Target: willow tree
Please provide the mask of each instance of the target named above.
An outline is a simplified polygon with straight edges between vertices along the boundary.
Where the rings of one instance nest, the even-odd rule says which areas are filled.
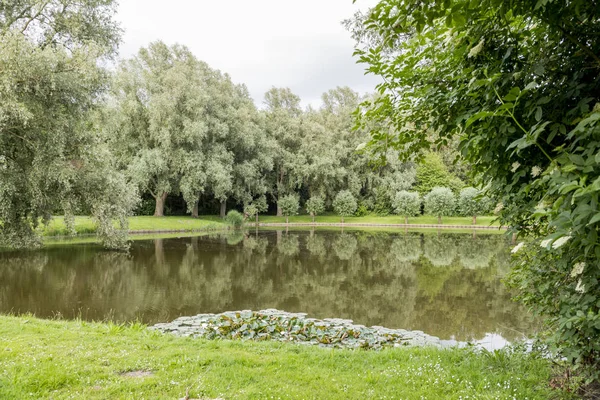
[[[120,32],[114,20],[115,5],[111,0],[97,1],[22,0],[0,3],[0,136],[0,245],[23,247],[39,244],[38,225],[49,220],[54,212],[65,212],[72,232],[73,212],[89,210],[99,223],[99,233],[108,247],[122,247],[126,244],[127,218],[136,197],[123,176],[113,168],[113,162],[102,135],[94,124],[96,110],[108,82],[107,72],[100,67],[103,61],[115,54]],[[118,230],[113,225],[114,218],[120,221]]]
[[[291,193],[303,183],[306,165],[306,160],[301,150],[303,142],[303,131],[301,126],[302,110],[300,106],[300,98],[289,89],[273,88],[265,94],[265,129],[267,136],[271,139],[274,169],[269,175],[269,185],[271,194],[277,205],[277,215],[282,217],[282,211],[278,201],[282,196]]]
[[[116,75],[113,92],[114,100],[114,148],[123,165],[142,191],[148,191],[156,201],[155,216],[163,216],[167,194],[180,192],[182,181],[185,185],[184,196],[189,197],[204,190],[207,180],[205,169],[207,158],[202,146],[208,131],[206,112],[207,96],[205,92],[205,80],[212,72],[207,65],[199,61],[186,47],[178,45],[168,46],[161,42],[154,42],[147,48],[142,48],[134,58],[122,62]]]

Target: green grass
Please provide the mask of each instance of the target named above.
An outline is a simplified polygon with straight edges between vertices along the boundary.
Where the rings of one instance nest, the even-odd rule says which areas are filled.
[[[135,216],[129,218],[129,228],[131,232],[142,231],[148,232],[157,231],[179,231],[183,232],[216,230],[226,228],[221,218],[217,216],[203,216],[196,218],[185,216],[156,217],[150,216]],[[362,217],[351,217],[345,218],[345,223],[378,224],[404,224],[404,218],[397,216],[366,216]],[[64,236],[68,234],[63,217],[57,216],[52,219],[48,226],[43,229],[43,236]],[[78,234],[95,234],[96,226],[92,218],[78,215],[75,219],[75,228]],[[443,225],[471,225],[472,221],[471,217],[448,217],[443,219]],[[429,216],[421,216],[409,219],[409,224],[437,224],[437,217]],[[340,216],[330,214],[316,217],[316,222],[331,223],[341,223]],[[259,216],[259,223],[285,223],[285,217],[267,216]],[[477,226],[498,226],[493,217],[489,216],[482,216],[477,219]],[[312,223],[312,217],[305,215],[289,217],[289,223]]]
[[[385,216],[368,215],[363,217],[348,217],[344,218],[344,223],[393,224],[404,224],[404,217],[395,215]],[[442,225],[472,225],[472,217],[442,217]],[[409,224],[433,224],[437,225],[437,217],[433,216],[425,215],[423,216],[409,218]],[[328,223],[340,223],[341,219],[339,216],[330,214],[315,217],[315,222]],[[477,218],[477,226],[499,226],[499,224],[493,220],[497,218],[493,216],[482,216]],[[268,223],[286,223],[285,217],[267,216],[259,216],[259,222]],[[312,217],[306,215],[290,216],[289,223],[308,223],[312,222]]]
[[[551,371],[548,361],[521,354],[474,353],[468,350],[443,350],[416,348],[389,349],[381,351],[341,350],[271,342],[211,341],[167,336],[152,332],[138,324],[128,325],[39,320],[32,317],[0,316],[0,399],[65,399],[70,398],[93,399],[181,399],[189,388],[190,398],[257,399],[489,399],[546,399],[558,396],[548,387]],[[146,371],[151,375],[143,377],[127,377],[122,374],[130,371]]]
[[[195,231],[225,229],[225,226],[220,218],[215,216],[209,216],[198,218],[194,218],[187,216],[163,217],[141,216],[129,217],[129,231]],[[53,218],[49,224],[43,231],[43,236],[63,236],[68,234],[63,217],[58,216]],[[75,219],[75,228],[78,234],[92,234],[96,232],[96,226],[92,218],[78,215]]]

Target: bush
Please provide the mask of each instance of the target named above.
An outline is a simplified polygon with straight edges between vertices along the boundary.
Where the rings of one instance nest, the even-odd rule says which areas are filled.
[[[242,227],[244,222],[244,218],[242,214],[235,210],[230,210],[227,214],[225,218],[225,223],[229,226],[235,228],[233,229],[238,229]]]
[[[354,214],[355,217],[361,217],[366,216],[369,214],[369,210],[367,206],[363,203],[359,203],[357,209]]]
[[[299,201],[297,196],[293,195],[288,195],[279,199],[278,204],[280,206],[282,213],[286,218],[286,224],[289,223],[289,216],[298,214],[299,205]]]
[[[396,214],[401,215],[405,217],[405,223],[408,224],[408,217],[416,216],[420,213],[421,209],[421,200],[419,194],[416,192],[401,191],[396,194],[393,204],[394,210]]]
[[[438,217],[438,224],[442,223],[441,217],[446,216],[451,216],[455,213],[456,201],[454,194],[449,188],[441,187],[435,187],[425,198],[425,212],[428,214],[434,215]]]
[[[333,207],[336,213],[342,217],[342,223],[344,223],[344,217],[351,216],[354,214],[357,208],[357,204],[356,200],[350,191],[345,190],[338,193],[335,198],[333,202]]]
[[[305,207],[308,213],[312,216],[313,221],[314,223],[315,217],[315,216],[322,213],[325,209],[325,205],[323,199],[319,196],[313,196],[306,202]]]
[[[416,190],[422,195],[428,193],[436,187],[449,187],[454,193],[458,193],[465,185],[460,179],[450,173],[447,169],[440,156],[435,153],[428,153],[425,156],[421,164],[418,165],[416,175]]]
[[[480,191],[472,187],[468,187],[460,191],[458,202],[458,211],[461,216],[473,216],[473,224],[476,224],[476,218],[478,215],[482,215],[490,211],[491,205],[491,200],[487,197],[482,195]]]

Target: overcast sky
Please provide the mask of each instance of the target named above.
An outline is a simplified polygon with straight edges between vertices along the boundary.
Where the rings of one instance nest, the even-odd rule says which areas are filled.
[[[236,83],[246,84],[256,104],[262,106],[264,93],[273,86],[290,88],[301,97],[304,105],[319,106],[321,93],[338,86],[348,86],[361,93],[372,92],[377,81],[373,76],[364,76],[363,66],[356,64],[352,56],[353,42],[349,34],[341,24],[342,19],[350,18],[356,11],[375,5],[376,0],[359,0],[353,5],[351,0],[171,0],[121,0],[117,17],[125,31],[120,51],[120,57],[131,57],[139,48],[159,39],[169,44],[179,43],[188,46],[198,58],[206,62],[212,67],[228,73]]]

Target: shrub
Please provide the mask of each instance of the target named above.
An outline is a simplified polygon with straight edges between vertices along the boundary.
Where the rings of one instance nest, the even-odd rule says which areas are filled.
[[[425,198],[425,212],[428,214],[434,215],[438,217],[438,224],[442,223],[441,217],[446,216],[450,216],[455,213],[456,201],[454,194],[449,188],[441,187],[435,187]]]
[[[323,199],[319,196],[313,196],[306,202],[305,207],[307,211],[312,217],[313,223],[315,220],[315,216],[322,213],[325,209],[325,205]]]
[[[461,216],[473,216],[473,224],[476,224],[476,219],[478,215],[482,215],[490,211],[491,200],[487,197],[482,195],[480,191],[472,187],[468,187],[460,191],[458,202],[458,211]]]
[[[418,165],[416,175],[416,189],[422,196],[437,187],[449,187],[455,194],[464,187],[464,183],[458,178],[448,171],[440,156],[435,153],[428,153],[425,156],[421,164]]]
[[[369,210],[367,206],[363,203],[359,203],[357,209],[354,214],[355,217],[361,217],[365,216],[369,214]]]
[[[244,218],[242,214],[235,210],[230,210],[227,214],[225,218],[225,221],[227,225],[234,228],[234,229],[238,229],[242,227],[243,226]]]
[[[333,202],[333,207],[336,213],[342,217],[342,223],[344,223],[344,217],[351,216],[353,215],[357,208],[357,204],[356,200],[350,191],[344,190],[337,194]]]
[[[286,218],[286,224],[290,223],[289,222],[289,216],[298,214],[299,205],[299,201],[297,196],[293,195],[288,195],[279,199],[278,204],[280,206],[282,213]]]
[[[401,191],[396,194],[393,203],[395,213],[399,215],[403,215],[405,218],[405,223],[408,224],[408,217],[416,216],[420,213],[421,207],[421,200],[419,194],[416,192]]]

